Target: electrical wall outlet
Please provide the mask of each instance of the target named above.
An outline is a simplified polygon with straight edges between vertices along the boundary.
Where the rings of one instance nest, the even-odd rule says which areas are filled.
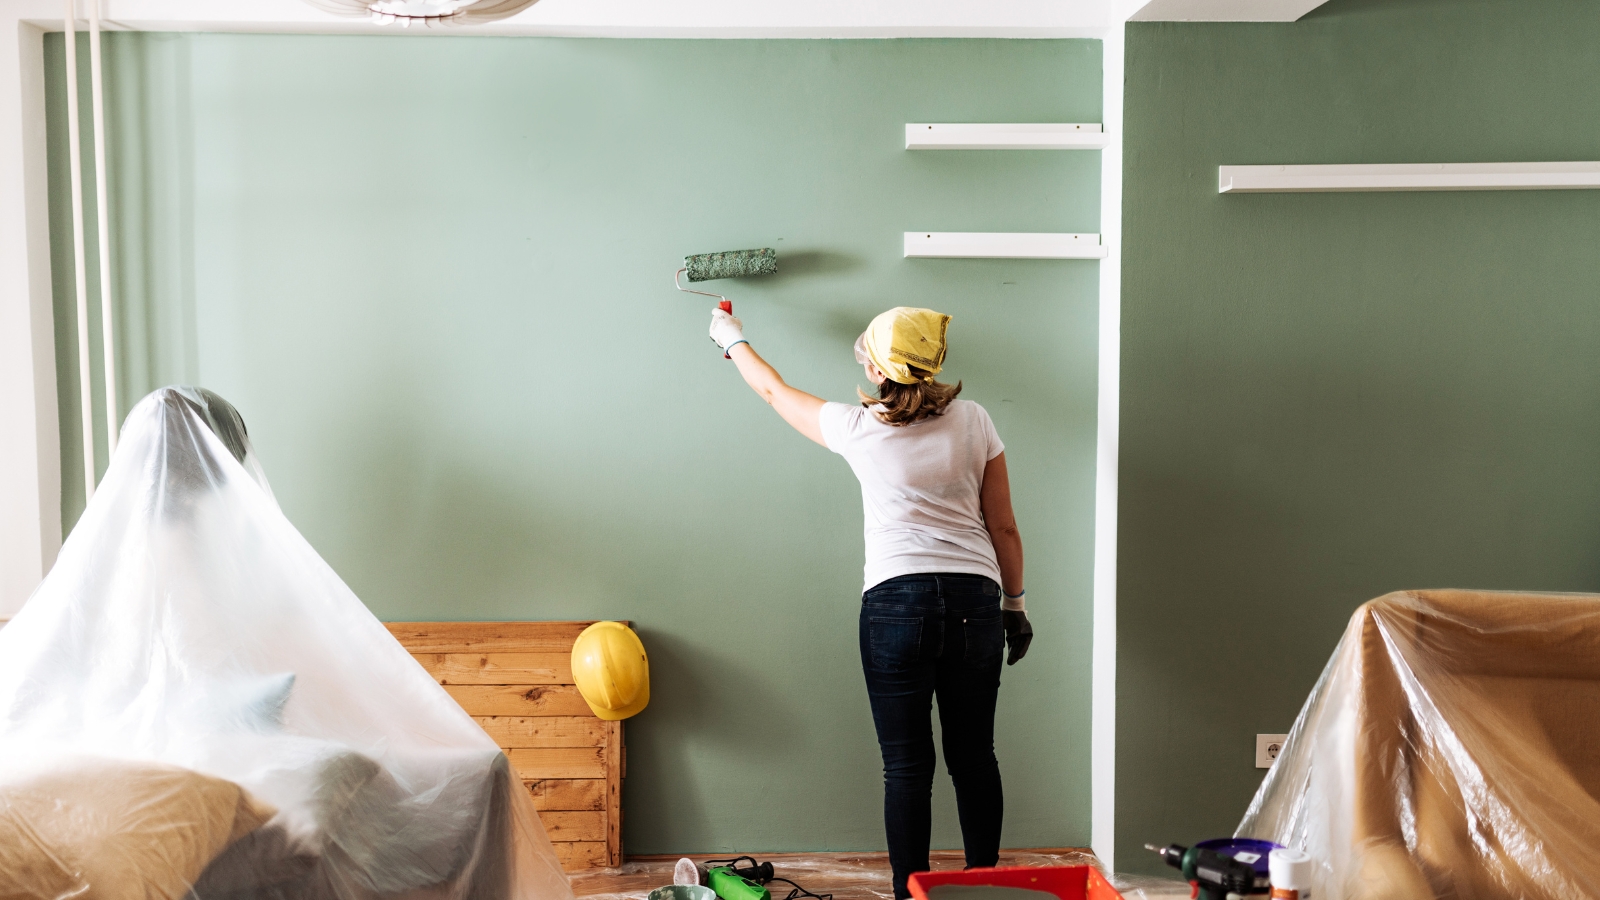
[[[1264,769],[1271,767],[1277,758],[1282,747],[1287,738],[1287,734],[1256,734],[1256,752],[1255,757],[1256,767]]]

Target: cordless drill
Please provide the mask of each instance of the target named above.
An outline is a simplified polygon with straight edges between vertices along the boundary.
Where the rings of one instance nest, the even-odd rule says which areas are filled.
[[[1258,876],[1253,866],[1210,849],[1172,844],[1164,848],[1146,843],[1146,848],[1160,855],[1167,864],[1180,870],[1192,888],[1191,897],[1200,900],[1227,900],[1231,896],[1243,897],[1255,893],[1267,893],[1268,883],[1258,884]]]

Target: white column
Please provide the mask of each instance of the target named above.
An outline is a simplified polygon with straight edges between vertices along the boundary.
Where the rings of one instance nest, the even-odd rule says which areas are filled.
[[[106,419],[108,460],[116,448],[121,421],[118,411],[117,374],[112,286],[114,282],[110,233],[109,191],[107,177],[107,131],[105,123],[102,66],[102,26],[100,14],[101,0],[88,0],[89,6],[93,137],[97,214],[97,254],[101,309],[102,357],[104,380],[104,411]]]
[[[43,30],[22,20],[24,12],[40,13],[37,3],[6,4],[10,8],[0,14],[0,619],[7,618],[23,604],[53,562],[61,542],[60,465],[48,224],[43,47]]]
[[[1121,257],[1124,40],[1124,25],[1114,21],[1103,42],[1103,124],[1110,141],[1101,152],[1102,205],[1100,227],[1105,256],[1100,265],[1098,364],[1097,443],[1093,588],[1091,708],[1091,846],[1108,871],[1114,868],[1115,831],[1117,524],[1120,387]]]

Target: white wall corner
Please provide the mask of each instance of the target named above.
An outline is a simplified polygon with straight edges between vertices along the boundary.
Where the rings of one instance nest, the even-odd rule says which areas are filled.
[[[1124,25],[1112,25],[1103,41],[1103,122],[1110,141],[1101,152],[1101,240],[1106,254],[1100,265],[1098,348],[1096,476],[1092,612],[1091,733],[1091,846],[1107,871],[1114,871],[1115,826],[1117,526],[1120,380],[1121,266],[1123,150]]]
[[[0,14],[0,387],[0,518],[0,620],[19,609],[54,561],[61,544],[59,440],[49,246],[43,45],[43,30],[25,22],[13,11]]]

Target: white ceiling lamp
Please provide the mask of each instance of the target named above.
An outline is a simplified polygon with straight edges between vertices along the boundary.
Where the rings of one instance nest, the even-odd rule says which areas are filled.
[[[510,17],[532,5],[537,0],[307,0],[311,5],[335,14],[368,17],[380,24],[399,24],[402,28],[414,24],[432,25],[443,24],[468,24],[493,21]]]

